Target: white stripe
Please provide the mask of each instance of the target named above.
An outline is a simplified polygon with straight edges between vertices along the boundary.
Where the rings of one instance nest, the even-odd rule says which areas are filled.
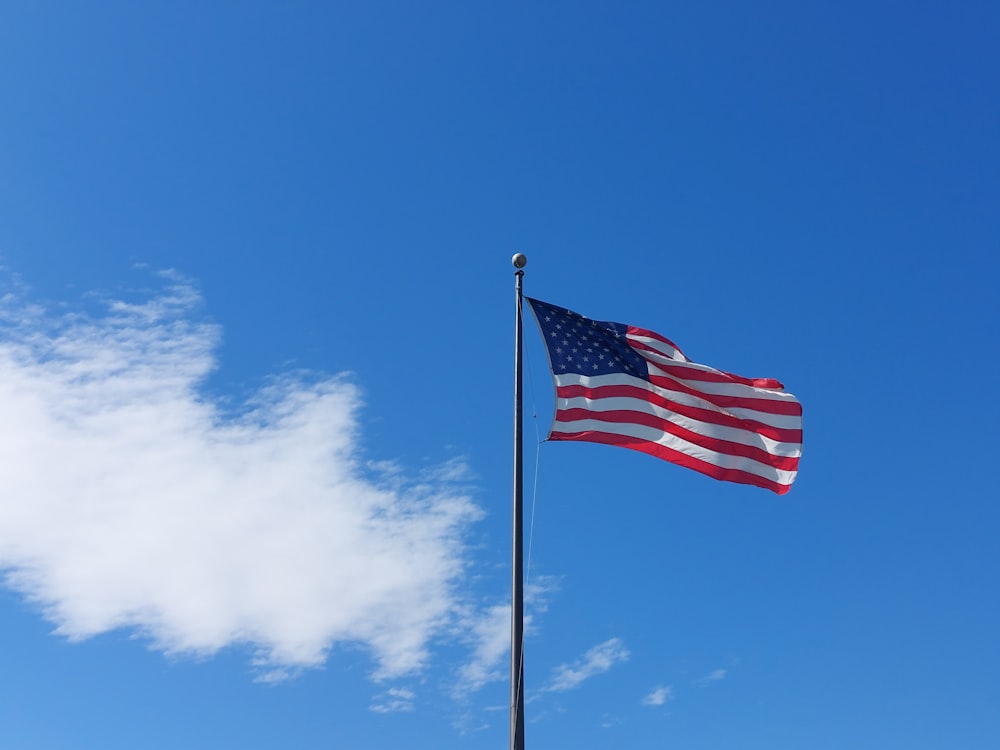
[[[591,431],[616,433],[664,446],[721,468],[739,470],[788,486],[794,481],[797,471],[780,470],[749,458],[716,452],[664,432],[636,424],[615,424],[613,430],[609,429],[608,423],[594,420],[581,420],[564,422],[557,420],[553,427],[553,431],[573,433]]]
[[[624,374],[615,373],[598,376],[583,376],[572,373],[553,376],[557,386],[580,385],[591,388],[612,385],[627,385],[645,390],[681,404],[732,415],[740,419],[755,421],[774,427],[789,429],[802,429],[802,420],[800,416],[775,414],[744,407],[733,407],[723,408],[704,398],[681,392],[658,387],[642,378]]]
[[[640,399],[623,397],[611,397],[596,399],[589,399],[585,397],[557,398],[557,410],[578,408],[597,413],[612,411],[629,411],[650,414],[664,420],[706,437],[728,441],[762,449],[771,455],[787,457],[799,457],[801,453],[801,443],[791,443],[774,440],[749,429],[743,429],[706,422],[688,417]],[[609,422],[611,430],[619,423]]]
[[[801,416],[795,415],[782,415],[759,411],[747,408],[729,407],[720,410],[742,420],[756,421],[772,427],[798,430],[802,430],[802,420]]]

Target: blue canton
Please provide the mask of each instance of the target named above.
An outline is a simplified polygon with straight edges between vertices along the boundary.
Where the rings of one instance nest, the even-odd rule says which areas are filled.
[[[644,359],[628,345],[626,338],[627,326],[617,323],[591,320],[573,311],[530,298],[526,298],[532,307],[546,344],[553,373],[558,374],[571,373],[588,376],[594,376],[619,373],[648,379],[648,368]]]

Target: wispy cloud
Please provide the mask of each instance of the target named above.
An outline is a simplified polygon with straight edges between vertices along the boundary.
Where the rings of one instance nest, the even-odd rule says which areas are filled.
[[[371,704],[369,709],[376,713],[384,713],[405,712],[412,711],[414,707],[413,701],[414,697],[414,693],[407,689],[393,688],[386,691],[375,699],[380,702]]]
[[[673,689],[669,686],[657,686],[641,700],[642,705],[654,707],[663,705],[673,698]]]
[[[173,653],[210,654],[230,645],[249,645],[263,674],[278,677],[321,663],[334,644],[363,644],[372,654],[376,679],[400,675],[425,665],[430,637],[450,627],[464,555],[463,537],[480,512],[451,481],[465,474],[458,462],[409,482],[394,469],[388,477],[366,466],[356,448],[360,389],[343,377],[278,377],[254,396],[237,417],[223,410],[201,391],[204,378],[215,368],[220,329],[197,318],[198,293],[181,279],[171,278],[162,293],[136,305],[112,301],[101,316],[53,315],[10,294],[0,299],[0,563],[4,583],[37,604],[62,636],[78,640],[117,628],[133,629],[157,648]]]
[[[463,638],[473,648],[470,660],[459,669],[458,681],[454,692],[458,695],[476,691],[489,682],[510,678],[509,670],[504,668],[504,660],[509,659],[510,649],[511,623],[510,614],[510,602],[491,606],[467,616],[462,624]],[[550,576],[538,576],[525,587],[526,614],[524,623],[526,634],[530,635],[534,629],[534,618],[531,613],[547,611],[548,595],[558,587],[558,580]]]
[[[511,608],[509,604],[499,604],[486,608],[484,612],[468,619],[465,640],[473,645],[471,659],[459,669],[458,682],[454,691],[456,695],[477,691],[486,683],[505,678],[507,673],[501,670],[502,661],[510,654]]]
[[[588,650],[582,657],[572,664],[561,665],[554,670],[553,676],[545,690],[555,692],[570,690],[578,686],[587,679],[607,671],[617,664],[627,661],[630,654],[619,638],[612,638]]]
[[[715,670],[704,676],[696,680],[695,682],[698,686],[705,687],[719,681],[723,680],[727,675],[728,671],[720,668]]]

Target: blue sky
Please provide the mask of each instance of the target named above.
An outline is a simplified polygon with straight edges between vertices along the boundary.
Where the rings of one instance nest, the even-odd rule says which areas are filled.
[[[511,254],[527,253],[526,293],[593,317],[651,328],[673,339],[692,359],[747,376],[779,378],[804,403],[805,439],[799,478],[788,496],[716,481],[634,452],[589,444],[542,443],[553,394],[537,332],[526,330],[530,552],[526,654],[528,748],[994,748],[1000,743],[995,460],[1000,409],[989,391],[997,365],[1000,116],[997,8],[991,3],[721,3],[692,5],[572,3],[11,3],[0,9],[0,746],[14,748],[472,748],[506,746],[513,283]]]

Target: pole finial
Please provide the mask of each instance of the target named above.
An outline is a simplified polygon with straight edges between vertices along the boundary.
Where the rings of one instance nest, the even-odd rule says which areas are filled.
[[[512,258],[512,265],[518,269],[522,269],[526,266],[527,262],[527,258],[524,254],[520,253],[515,253]]]

